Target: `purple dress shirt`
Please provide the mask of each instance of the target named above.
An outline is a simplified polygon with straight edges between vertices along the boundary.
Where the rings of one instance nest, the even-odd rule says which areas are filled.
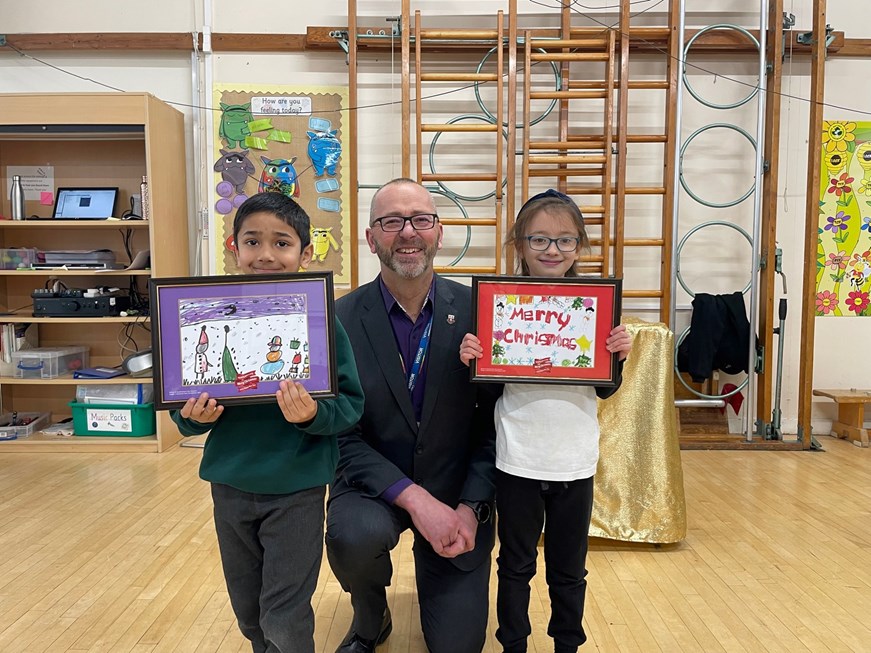
[[[433,313],[434,280],[420,313],[413,323],[403,308],[392,295],[379,275],[379,283],[390,323],[396,340],[404,372],[407,380],[420,344],[420,340]],[[428,361],[428,354],[424,360],[410,398],[412,403],[415,419],[419,423],[421,419]],[[401,492],[413,483],[410,479],[404,478],[392,485],[382,493],[382,499],[392,504]]]

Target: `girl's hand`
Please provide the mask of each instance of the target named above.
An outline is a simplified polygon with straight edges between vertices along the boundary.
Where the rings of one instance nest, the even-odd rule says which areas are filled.
[[[626,329],[625,325],[620,324],[613,329],[606,340],[606,348],[610,353],[619,352],[618,360],[625,360],[632,348],[632,337]]]
[[[180,412],[181,417],[205,424],[216,422],[224,410],[223,406],[218,404],[215,399],[209,399],[208,393],[202,393],[197,399],[191,398],[187,400]]]
[[[318,409],[317,402],[310,395],[301,383],[295,382],[281,381],[276,396],[278,404],[286,420],[291,423],[302,423],[311,421],[315,416]]]
[[[468,332],[464,337],[459,350],[461,360],[467,367],[473,358],[479,358],[483,357],[483,349],[477,336]]]

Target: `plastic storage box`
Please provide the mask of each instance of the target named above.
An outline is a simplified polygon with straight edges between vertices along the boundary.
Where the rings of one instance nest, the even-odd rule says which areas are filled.
[[[7,440],[28,437],[33,433],[41,430],[50,424],[50,413],[26,412],[14,413],[16,424],[12,424],[13,418],[13,413],[5,413],[0,416],[0,440]],[[27,421],[27,424],[21,424],[22,421]]]
[[[154,435],[156,431],[156,417],[153,404],[125,405],[69,402],[72,409],[73,424],[74,434],[78,436],[99,436],[138,437]]]
[[[26,268],[31,267],[38,262],[38,250],[34,248],[2,248],[0,251],[0,269],[12,270],[20,268]]]
[[[149,384],[115,384],[113,385],[78,385],[76,391],[76,402],[84,404],[117,404],[132,405],[149,403],[153,401],[153,386]]]
[[[37,379],[41,378],[45,379],[54,378],[71,373],[76,370],[88,367],[89,359],[89,348],[84,346],[70,346],[68,347],[43,347],[17,351],[11,354],[16,378]]]

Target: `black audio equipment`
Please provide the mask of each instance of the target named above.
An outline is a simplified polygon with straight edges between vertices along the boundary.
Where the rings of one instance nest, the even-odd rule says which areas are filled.
[[[32,293],[34,317],[96,317],[117,316],[130,307],[130,296],[111,293],[87,297],[84,291],[76,289],[53,292],[39,289]]]

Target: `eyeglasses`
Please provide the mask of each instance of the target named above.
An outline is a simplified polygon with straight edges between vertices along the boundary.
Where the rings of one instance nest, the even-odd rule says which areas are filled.
[[[569,237],[565,236],[557,238],[551,238],[539,235],[534,235],[525,237],[529,245],[530,249],[537,251],[545,251],[549,249],[551,244],[555,243],[559,251],[564,252],[572,252],[576,250],[580,242],[580,237]]]
[[[399,232],[404,229],[406,222],[410,222],[412,227],[416,231],[421,231],[428,230],[434,227],[438,218],[438,214],[418,214],[411,216],[384,216],[373,221],[373,226],[377,224],[385,232]]]

